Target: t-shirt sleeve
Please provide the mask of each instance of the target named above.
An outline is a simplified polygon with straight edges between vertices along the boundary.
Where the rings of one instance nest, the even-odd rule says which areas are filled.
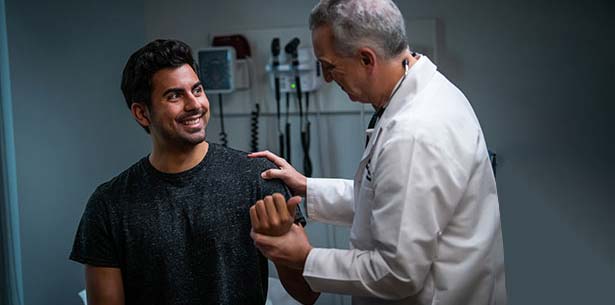
[[[259,182],[261,189],[261,199],[268,195],[271,195],[275,193],[279,193],[283,194],[286,200],[290,199],[292,196],[290,192],[286,186],[282,181],[278,179],[268,180],[263,179],[259,177]],[[307,223],[303,213],[301,209],[301,204],[297,206],[295,216],[295,223],[300,224],[305,227]],[[262,171],[272,168],[276,168],[274,164],[268,161],[267,162]]]
[[[113,237],[109,212],[105,199],[99,187],[89,199],[77,230],[72,249],[69,259],[84,264],[102,267],[120,267],[117,251]]]

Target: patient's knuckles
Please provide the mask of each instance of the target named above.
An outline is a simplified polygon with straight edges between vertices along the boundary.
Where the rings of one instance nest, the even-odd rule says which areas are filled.
[[[281,221],[280,223],[279,219],[276,218],[271,220],[271,227],[273,228],[277,228],[281,226]]]

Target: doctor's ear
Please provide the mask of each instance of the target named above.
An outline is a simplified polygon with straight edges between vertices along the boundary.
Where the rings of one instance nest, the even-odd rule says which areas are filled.
[[[138,102],[133,102],[131,105],[130,109],[133,116],[139,124],[143,127],[148,127],[150,124],[150,113],[148,108],[144,103]]]
[[[377,57],[375,52],[372,50],[368,48],[361,48],[357,51],[360,57],[361,65],[371,69],[375,66],[376,60]]]

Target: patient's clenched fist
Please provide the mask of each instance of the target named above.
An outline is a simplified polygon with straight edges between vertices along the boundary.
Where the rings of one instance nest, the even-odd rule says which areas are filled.
[[[253,230],[258,233],[271,236],[278,236],[283,235],[289,231],[294,221],[296,206],[301,202],[301,197],[297,196],[290,198],[287,202],[282,194],[276,193],[271,196],[267,196],[262,200],[257,201],[250,209],[250,217]]]

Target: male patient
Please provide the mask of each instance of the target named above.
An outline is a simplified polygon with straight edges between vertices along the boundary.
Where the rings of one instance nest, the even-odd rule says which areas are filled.
[[[254,246],[250,235],[251,226],[248,210],[253,203],[260,199],[273,200],[270,195],[277,192],[288,196],[288,191],[280,181],[265,181],[260,178],[260,173],[275,166],[264,159],[248,159],[244,153],[207,142],[205,130],[210,116],[209,103],[199,78],[190,47],[180,41],[170,40],[156,40],[135,52],[125,65],[121,86],[127,105],[135,119],[149,134],[152,142],[151,153],[114,178],[98,187],[89,199],[77,231],[70,259],[84,264],[89,305],[111,304],[266,304],[268,269],[267,261]],[[296,219],[303,220],[298,211]]]

